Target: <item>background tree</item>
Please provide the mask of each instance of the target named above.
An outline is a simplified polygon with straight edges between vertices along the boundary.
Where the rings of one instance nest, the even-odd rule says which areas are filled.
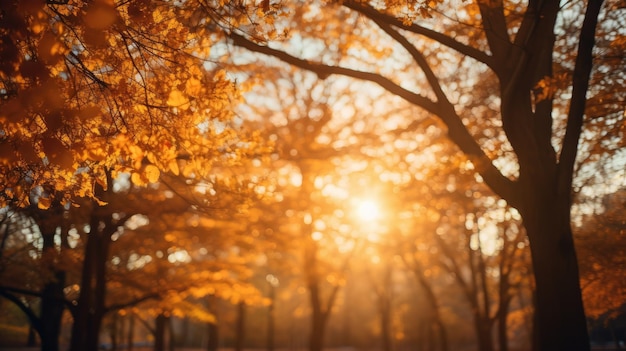
[[[255,73],[254,80],[268,79],[274,81],[273,86],[264,86],[262,91],[253,89],[245,95],[249,103],[242,112],[249,115],[253,113],[264,117],[262,121],[254,121],[258,128],[264,129],[268,139],[273,140],[276,152],[275,175],[278,183],[274,191],[281,195],[275,198],[279,201],[277,208],[287,216],[277,220],[276,225],[283,227],[279,221],[288,222],[292,228],[281,235],[290,237],[288,244],[302,268],[301,272],[309,297],[310,314],[309,350],[320,351],[324,344],[326,328],[342,284],[343,277],[348,267],[352,249],[342,251],[340,241],[350,242],[350,233],[340,232],[339,227],[343,220],[336,215],[350,210],[340,206],[333,194],[333,178],[340,178],[341,174],[336,160],[355,153],[358,141],[367,138],[367,133],[362,130],[358,132],[352,130],[350,116],[335,116],[335,110],[343,99],[341,95],[334,96],[330,93],[334,88],[348,90],[341,82],[317,82],[314,76],[303,72],[272,71],[264,74]]]

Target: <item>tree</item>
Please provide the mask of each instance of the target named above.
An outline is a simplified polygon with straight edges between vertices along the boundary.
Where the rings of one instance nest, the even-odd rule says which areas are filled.
[[[8,207],[4,209],[4,232],[0,254],[1,273],[5,282],[0,287],[0,295],[16,304],[28,318],[32,329],[39,335],[42,349],[54,351],[59,349],[58,341],[61,331],[62,319],[66,306],[64,290],[68,274],[71,273],[72,260],[68,254],[69,246],[67,232],[66,212],[57,200],[51,206],[52,210],[48,211],[40,209],[34,204],[25,209]],[[57,228],[59,229],[59,244],[55,243]],[[28,269],[38,273],[29,273]]]
[[[39,261],[56,274],[39,290],[28,289],[28,293],[41,297],[44,324],[39,330],[45,343],[44,349],[58,349],[58,333],[66,287],[65,272],[59,268],[55,252],[69,252],[81,265],[80,294],[70,310],[74,315],[72,349],[96,350],[102,317],[112,308],[107,303],[107,284],[113,239],[139,209],[127,207],[116,188],[118,179],[125,177],[135,186],[152,186],[167,173],[185,178],[192,187],[202,183],[203,189],[220,173],[221,180],[227,178],[227,167],[236,167],[247,154],[257,154],[259,141],[244,135],[233,119],[231,106],[238,101],[239,89],[221,70],[207,71],[212,26],[205,26],[198,14],[199,8],[216,19],[237,21],[241,13],[232,12],[233,6],[211,6],[195,2],[181,4],[138,1],[130,3],[105,0],[68,2],[35,0],[31,1],[5,1],[0,4],[0,62],[0,188],[0,207],[10,206],[12,211],[29,211],[43,239],[47,258]],[[76,249],[66,247],[67,232],[73,224],[81,239]],[[243,185],[234,178],[223,189],[219,196],[238,192]],[[195,195],[198,208],[217,201],[205,193]],[[68,213],[84,214],[73,223],[60,223]],[[60,227],[62,246],[55,245],[55,236]]]
[[[321,78],[336,74],[374,82],[439,118],[451,139],[473,164],[475,170],[492,190],[520,212],[530,242],[536,285],[534,344],[537,350],[588,350],[589,346],[571,225],[572,186],[579,142],[585,119],[586,94],[600,91],[600,86],[590,87],[596,29],[603,1],[588,1],[583,19],[575,34],[565,37],[579,42],[575,59],[562,57],[572,62],[564,80],[568,89],[558,90],[554,81],[555,46],[565,24],[561,20],[569,10],[558,2],[536,0],[519,6],[501,1],[479,1],[461,4],[413,3],[388,1],[374,5],[357,1],[345,1],[339,4],[308,3],[293,11],[293,23],[285,20],[281,25],[300,41],[263,44],[261,38],[232,30],[229,35],[235,45],[278,58],[295,66],[315,72]],[[488,109],[493,110],[493,118],[482,119],[463,107],[469,102],[476,103],[469,89],[491,92],[489,99],[479,101]],[[507,147],[503,152],[490,152],[489,139],[506,137]],[[466,24],[462,31],[449,32],[447,15]],[[297,42],[311,44],[312,50],[299,50],[288,45]],[[389,70],[388,53],[399,51],[392,62],[398,70]],[[555,109],[559,102],[567,103],[567,109]],[[558,121],[563,121],[563,128],[555,134]],[[372,47],[371,40],[379,40],[380,47]],[[451,75],[457,76],[455,80],[445,80]],[[436,21],[425,20],[432,15]],[[516,168],[507,168],[513,162]],[[454,8],[454,15],[447,11]]]
[[[337,135],[367,137],[367,133],[357,134],[352,128],[350,118],[341,119],[336,117],[333,104],[341,100],[341,95],[334,96],[329,93],[335,84],[341,88],[341,82],[318,82],[311,73],[271,71],[254,79],[267,79],[274,82],[271,86],[265,86],[261,92],[253,90],[247,94],[251,104],[244,106],[263,118],[256,122],[270,140],[275,140],[276,160],[275,176],[277,184],[274,196],[280,199],[272,206],[264,209],[268,217],[277,214],[281,217],[272,224],[279,227],[291,227],[280,234],[289,238],[278,238],[298,259],[304,284],[309,295],[309,305],[311,310],[308,340],[308,350],[321,351],[324,345],[326,330],[354,249],[341,250],[339,242],[353,242],[355,238],[347,238],[348,234],[338,228],[345,220],[338,218],[336,209],[343,213],[349,210],[339,204],[339,200],[328,194],[323,187],[332,187],[333,181],[328,179],[345,177],[346,170],[336,170],[333,164],[334,159],[349,158],[359,146],[358,142],[342,141],[334,144],[329,141],[342,139]],[[278,106],[272,99],[282,102]]]

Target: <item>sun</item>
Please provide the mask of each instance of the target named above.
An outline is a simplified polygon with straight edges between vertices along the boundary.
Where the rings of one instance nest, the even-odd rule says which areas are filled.
[[[366,221],[370,221],[377,220],[380,216],[380,208],[377,202],[373,200],[369,199],[367,200],[362,200],[358,202],[356,209],[356,213],[359,219]]]

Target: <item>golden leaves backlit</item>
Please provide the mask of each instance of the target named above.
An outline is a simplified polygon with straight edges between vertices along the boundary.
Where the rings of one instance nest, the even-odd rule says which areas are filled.
[[[208,57],[213,40],[203,29],[195,27],[203,15],[193,1],[181,6],[143,1],[117,3],[111,0],[98,0],[91,2],[78,1],[71,6],[44,7],[42,1],[22,1],[8,13],[16,21],[3,23],[3,30],[11,33],[10,40],[3,40],[0,69],[0,91],[8,97],[1,101],[0,122],[8,148],[4,148],[0,158],[4,166],[14,171],[17,178],[23,166],[38,172],[48,172],[49,177],[33,178],[49,181],[65,179],[65,192],[79,197],[90,196],[93,182],[104,169],[130,173],[134,184],[143,185],[157,181],[163,172],[188,176],[205,174],[220,157],[217,150],[224,144],[233,145],[243,136],[230,131],[231,105],[239,100],[238,86],[221,71],[215,73],[205,70],[204,61]],[[221,120],[220,128],[213,128],[211,120]],[[181,156],[193,155],[189,161],[176,161]],[[222,158],[231,162],[234,158]]]

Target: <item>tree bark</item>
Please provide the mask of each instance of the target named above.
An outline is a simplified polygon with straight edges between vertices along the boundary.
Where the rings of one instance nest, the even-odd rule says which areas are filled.
[[[590,349],[579,281],[578,266],[569,219],[569,199],[560,199],[555,197],[552,190],[533,187],[533,191],[529,189],[530,198],[522,213],[530,243],[536,285],[534,329],[533,343],[536,350],[586,351]]]

